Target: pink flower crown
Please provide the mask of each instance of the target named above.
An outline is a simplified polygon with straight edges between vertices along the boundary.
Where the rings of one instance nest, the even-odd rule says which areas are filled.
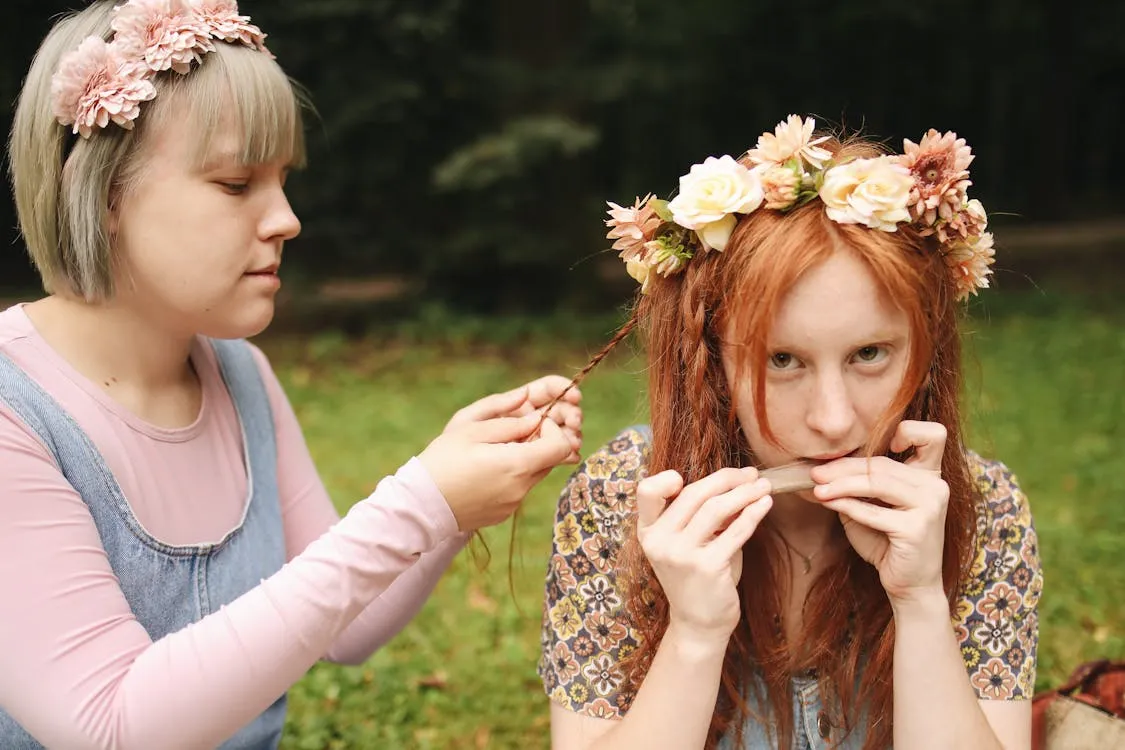
[[[816,120],[791,115],[771,132],[762,133],[755,146],[738,161],[728,155],[708,158],[680,178],[678,194],[669,202],[649,194],[628,208],[609,201],[608,237],[626,264],[626,271],[642,285],[641,293],[647,293],[653,274],[669,277],[681,272],[694,254],[724,250],[739,218],[763,207],[784,212],[819,197],[830,219],[843,224],[858,224],[893,233],[902,222],[914,226],[923,236],[936,235],[961,301],[988,285],[994,256],[992,233],[986,232],[987,215],[980,201],[966,197],[970,184],[968,168],[974,157],[969,146],[952,131],[941,134],[932,129],[917,144],[904,140],[904,153],[832,163],[832,154],[820,146],[828,137],[812,138]]]
[[[52,79],[53,113],[62,126],[73,126],[72,132],[88,139],[96,128],[105,128],[111,122],[130,130],[140,111],[140,104],[157,96],[151,78],[168,69],[184,75],[208,53],[215,51],[215,41],[239,43],[272,56],[264,44],[265,35],[245,16],[239,15],[236,0],[129,0],[115,8],[111,26],[114,35],[109,43],[97,35],[86,37],[77,49],[65,55]]]

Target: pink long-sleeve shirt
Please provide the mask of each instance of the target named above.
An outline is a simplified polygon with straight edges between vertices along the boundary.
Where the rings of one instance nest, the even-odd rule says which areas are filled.
[[[269,396],[276,429],[278,483],[288,562],[281,570],[221,610],[154,643],[130,611],[108,562],[91,515],[36,435],[0,401],[0,705],[44,745],[71,748],[192,748],[216,746],[267,707],[321,658],[358,664],[399,631],[420,608],[452,558],[466,543],[446,502],[421,463],[413,458],[340,519],[315,469],[291,407],[263,353],[254,350]],[[0,350],[50,393],[93,441],[117,480],[136,518],[154,537],[172,546],[216,542],[240,522],[248,493],[239,422],[211,349],[200,341],[191,353],[204,390],[199,419],[183,429],[158,428],[138,419],[75,370],[39,336],[21,306],[0,312]]]

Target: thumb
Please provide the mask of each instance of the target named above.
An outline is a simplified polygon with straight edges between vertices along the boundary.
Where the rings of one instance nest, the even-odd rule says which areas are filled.
[[[641,526],[651,526],[662,515],[670,500],[677,496],[684,486],[684,481],[680,474],[673,470],[667,470],[641,480],[637,486],[638,521]]]
[[[528,398],[528,385],[523,385],[509,391],[484,397],[467,406],[460,411],[460,416],[470,421],[479,422],[505,416],[517,409]]]

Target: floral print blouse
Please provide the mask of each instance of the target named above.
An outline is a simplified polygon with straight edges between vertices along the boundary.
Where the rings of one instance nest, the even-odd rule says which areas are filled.
[[[570,478],[559,499],[545,589],[539,673],[548,696],[569,710],[599,718],[622,718],[634,697],[624,690],[619,662],[637,647],[638,637],[629,626],[615,578],[616,557],[635,507],[635,485],[644,475],[648,457],[647,428],[628,428],[586,459]],[[985,500],[977,522],[978,550],[952,620],[970,682],[979,699],[1028,700],[1034,693],[1038,633],[1037,607],[1043,583],[1037,541],[1027,499],[1007,467],[968,451],[969,465]]]

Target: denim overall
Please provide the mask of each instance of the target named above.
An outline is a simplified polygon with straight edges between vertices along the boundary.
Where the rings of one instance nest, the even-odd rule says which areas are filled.
[[[4,355],[0,353],[0,398],[47,446],[67,481],[78,491],[91,513],[109,561],[132,611],[154,641],[192,624],[242,595],[283,567],[286,555],[277,484],[274,425],[267,393],[249,346],[243,341],[210,340],[241,425],[249,498],[241,524],[216,544],[168,546],[150,536],[134,516],[123,493],[92,442],[58,403]],[[278,747],[285,719],[286,699],[285,694],[220,747],[224,750],[264,750]],[[0,708],[0,747],[4,750],[39,750],[42,746]]]

